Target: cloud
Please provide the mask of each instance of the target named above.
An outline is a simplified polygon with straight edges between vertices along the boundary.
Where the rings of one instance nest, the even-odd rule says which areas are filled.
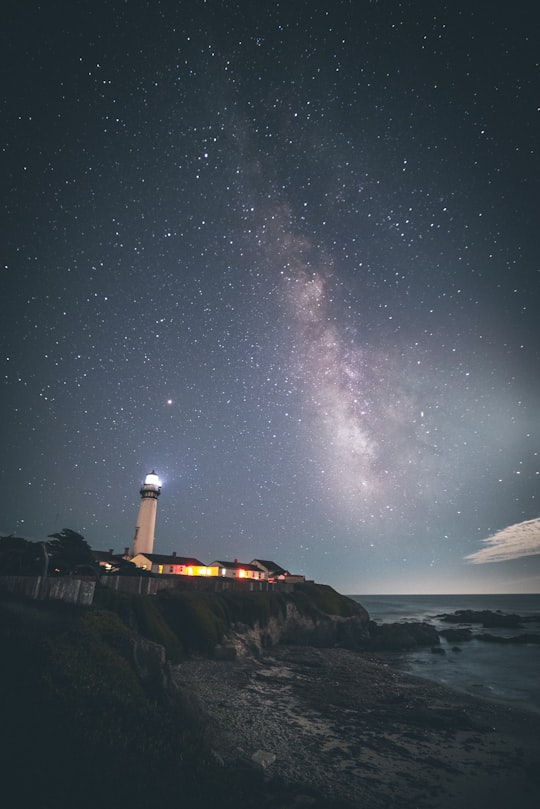
[[[472,564],[480,564],[507,561],[523,557],[540,554],[540,518],[508,526],[481,542],[485,547],[465,557],[466,561]]]

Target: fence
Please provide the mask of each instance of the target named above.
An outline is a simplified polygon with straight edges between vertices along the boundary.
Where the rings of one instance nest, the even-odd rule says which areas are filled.
[[[181,591],[199,591],[220,593],[228,591],[237,592],[257,592],[268,591],[291,592],[294,588],[294,583],[282,582],[273,583],[266,581],[233,579],[222,577],[212,577],[164,576],[157,577],[103,575],[97,586],[105,586],[116,591],[137,595],[154,595],[165,589],[173,589]],[[0,587],[9,592],[22,595],[35,600],[62,600],[66,602],[86,606],[92,606],[96,584],[94,579],[80,577],[0,576]]]
[[[153,578],[137,576],[121,576],[109,575],[101,577],[100,584],[118,591],[146,595],[152,595],[164,589],[173,589],[183,591],[199,591],[220,593],[225,591],[244,592],[256,592],[269,591],[292,592],[295,584],[284,582],[275,583],[262,580],[242,580],[220,577],[165,575]]]
[[[94,579],[66,577],[17,576],[0,577],[0,586],[9,592],[26,596],[32,599],[47,600],[61,600],[69,603],[90,606],[93,602],[96,583]]]

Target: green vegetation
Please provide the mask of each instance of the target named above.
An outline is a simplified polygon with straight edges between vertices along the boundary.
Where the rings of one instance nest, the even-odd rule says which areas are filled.
[[[14,536],[0,537],[0,575],[47,575],[64,576],[76,573],[92,576],[97,578],[99,574],[98,567],[94,560],[91,548],[80,534],[68,528],[64,528],[60,531],[49,535],[49,541],[39,542],[32,542],[23,538]]]
[[[336,616],[344,618],[363,615],[368,616],[361,605],[349,598],[340,594],[331,587],[326,585],[305,582],[296,586],[294,594],[297,606],[308,614],[321,613],[328,616]]]
[[[166,590],[150,598],[115,592],[107,588],[99,587],[96,591],[94,603],[115,613],[127,624],[149,639],[164,646],[170,661],[175,663],[192,654],[211,655],[216,646],[222,641],[224,633],[232,622],[253,627],[258,623],[263,628],[272,617],[281,618],[286,615],[286,599],[293,597],[271,592],[226,592],[221,594],[175,590]]]
[[[48,558],[46,554],[46,543],[35,543],[20,537],[11,536],[0,537],[0,575],[16,576],[21,575],[41,575],[46,570],[48,563]]]
[[[34,805],[63,807],[103,805],[104,793],[112,806],[116,799],[122,805],[142,806],[139,773],[151,771],[155,797],[170,798],[170,789],[160,784],[168,784],[171,776],[184,779],[187,769],[194,779],[209,764],[198,719],[181,696],[163,686],[163,669],[157,656],[150,666],[151,650],[145,659],[139,659],[136,636],[112,612],[74,608],[61,603],[31,604],[13,599],[0,603],[0,636],[2,641],[3,665],[0,669],[0,688],[10,698],[5,701],[1,727],[4,772],[10,773],[20,806]]]
[[[164,646],[170,661],[175,663],[190,655],[197,654],[206,656],[211,655],[232,623],[252,627],[258,625],[264,630],[271,618],[282,619],[286,616],[287,603],[293,603],[300,612],[313,619],[338,616],[342,618],[365,614],[363,608],[355,602],[339,594],[328,585],[310,584],[297,585],[293,593],[285,594],[278,592],[232,592],[216,593],[175,590],[163,590],[158,595],[148,598],[113,592],[107,588],[97,588],[94,603],[119,615],[123,621],[149,639]]]
[[[284,617],[286,608],[284,596],[278,593],[264,592],[226,592],[221,594],[198,592],[162,591],[157,600],[157,606],[179,639],[186,654],[210,654],[222,640],[226,629],[233,623],[254,627],[258,622],[261,627],[267,626],[270,617]]]
[[[150,572],[139,568],[131,562],[118,556],[114,557],[112,570],[104,572],[94,558],[94,554],[82,535],[67,527],[58,532],[48,535],[48,541],[34,542],[11,535],[0,538],[0,575],[18,576],[67,576],[76,574],[97,579],[102,575],[119,574],[126,576],[152,576]]]
[[[97,586],[95,592],[93,605],[117,614],[126,625],[148,639],[163,646],[170,662],[176,663],[185,657],[184,648],[179,637],[167,622],[162,613],[157,607],[157,601],[155,597],[151,598],[120,592],[116,592],[110,588]]]
[[[92,809],[96,806],[136,809],[164,803],[185,808],[256,809],[296,805],[295,794],[312,795],[311,809],[337,809],[341,804],[319,798],[304,785],[296,787],[274,780],[267,781],[259,770],[243,766],[220,768],[211,755],[203,717],[197,707],[171,686],[168,666],[161,654],[164,646],[171,661],[191,652],[211,652],[230,620],[250,625],[284,614],[288,597],[272,593],[221,594],[165,592],[158,597],[126,596],[98,586],[97,603],[90,609],[57,602],[34,602],[0,593],[0,641],[2,645],[0,688],[6,697],[0,730],[3,769],[15,806],[38,806],[42,809]]]
[[[68,528],[64,528],[59,532],[50,534],[49,538],[53,541],[48,542],[46,546],[49,559],[49,573],[55,573],[59,575],[69,575],[76,572],[94,576],[98,575],[97,567],[94,561],[91,548],[80,534]]]

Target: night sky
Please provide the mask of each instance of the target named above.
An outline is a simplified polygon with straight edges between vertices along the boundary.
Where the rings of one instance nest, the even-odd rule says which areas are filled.
[[[2,182],[2,382],[0,531],[38,540],[65,527],[81,532],[93,548],[120,552],[133,541],[141,480],[154,468],[162,480],[154,551],[215,560],[264,558],[349,593],[540,592],[539,413],[539,78],[536,3],[418,2],[268,2],[73,1],[8,3],[3,22]]]

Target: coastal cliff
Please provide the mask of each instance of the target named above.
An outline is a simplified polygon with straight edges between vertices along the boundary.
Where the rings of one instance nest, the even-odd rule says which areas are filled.
[[[213,594],[169,592],[147,598],[103,591],[100,604],[87,608],[56,602],[36,602],[0,594],[0,641],[3,653],[0,687],[6,696],[0,732],[4,766],[16,791],[16,805],[71,809],[74,799],[80,809],[107,806],[189,805],[195,809],[276,809],[369,809],[427,807],[441,809],[467,804],[471,795],[478,809],[506,807],[512,794],[520,794],[520,809],[536,808],[540,796],[535,761],[540,760],[540,722],[537,717],[494,706],[400,672],[378,651],[390,642],[400,646],[433,640],[422,625],[402,625],[379,631],[361,605],[322,585],[304,585],[292,594],[238,593]]]
[[[35,601],[8,593],[0,593],[0,642],[4,659],[0,672],[0,689],[10,698],[5,701],[0,729],[4,769],[16,794],[15,805],[70,808],[75,800],[81,809],[99,805],[143,807],[151,803],[174,804],[180,799],[195,809],[290,806],[297,791],[296,785],[268,779],[261,769],[241,761],[224,766],[216,757],[207,722],[208,704],[202,706],[191,689],[178,686],[178,671],[191,660],[219,664],[219,656],[256,660],[270,644],[289,638],[299,643],[333,644],[342,640],[352,645],[364,635],[370,617],[360,606],[324,586],[309,585],[295,594],[253,593],[206,594],[170,592],[151,597],[121,595],[104,588],[92,607],[83,607],[56,601]],[[339,806],[302,785],[302,794],[309,793],[312,809]]]
[[[226,659],[259,656],[263,650],[281,644],[317,647],[340,647],[356,650],[368,641],[370,620],[367,611],[359,604],[339,594],[328,585],[300,584],[291,594],[275,594],[269,597],[265,594],[223,595],[220,607],[225,609],[227,620],[221,627],[220,638],[213,651],[213,656]]]
[[[126,623],[146,637],[165,646],[170,662],[178,662],[194,655],[227,659],[261,655],[263,650],[278,644],[290,644],[329,647],[339,646],[353,650],[361,649],[370,642],[370,618],[366,610],[355,601],[338,593],[326,584],[303,583],[296,586],[293,592],[232,592],[217,593],[165,590],[150,599],[134,598],[104,590],[99,594],[98,604],[119,614]]]

